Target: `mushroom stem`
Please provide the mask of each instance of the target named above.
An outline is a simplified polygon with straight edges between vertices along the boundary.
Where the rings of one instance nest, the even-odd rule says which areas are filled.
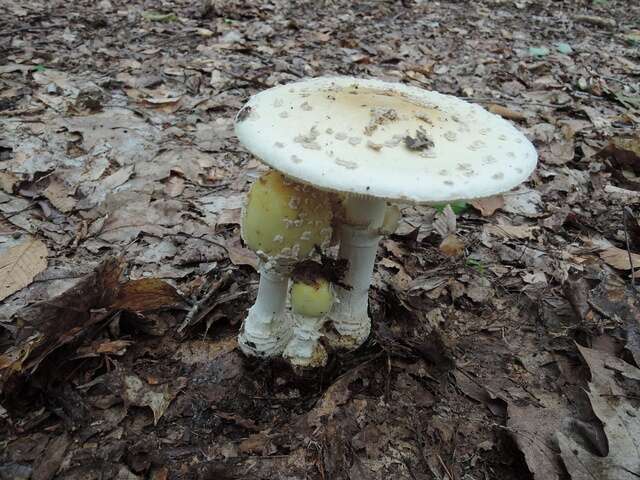
[[[371,284],[378,243],[381,237],[378,232],[384,218],[386,201],[371,197],[350,197],[345,203],[345,223],[340,224],[338,228],[338,235],[340,243],[339,257],[348,260],[349,266],[343,281],[347,285],[351,286],[351,291],[338,286],[336,294],[337,301],[329,316],[336,330],[343,338],[338,340],[339,345],[347,347],[354,347],[363,343],[369,335],[371,327],[371,321],[368,315],[368,292]]]
[[[260,267],[260,278],[256,302],[249,310],[238,339],[239,346],[245,354],[263,357],[275,356],[282,353],[290,338],[292,321],[290,313],[285,310],[288,287],[288,275],[267,263],[263,263]]]
[[[295,366],[308,367],[315,367],[324,365],[327,360],[327,354],[325,349],[318,341],[321,336],[321,329],[326,319],[326,315],[330,310],[334,300],[333,290],[329,281],[319,269],[323,267],[313,262],[303,262],[296,267],[293,272],[290,296],[291,307],[294,326],[293,335],[284,352],[284,356]]]
[[[292,364],[307,367],[314,367],[326,364],[327,355],[325,350],[319,346],[318,341],[321,336],[321,329],[326,319],[325,317],[311,317],[298,314],[294,314],[293,319],[294,325],[292,338],[286,347],[283,355],[290,360]]]

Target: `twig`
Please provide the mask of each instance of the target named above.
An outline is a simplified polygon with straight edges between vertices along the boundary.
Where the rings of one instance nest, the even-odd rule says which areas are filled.
[[[633,264],[633,260],[630,248],[628,231],[627,227],[627,223],[626,214],[633,215],[628,207],[623,207],[622,210],[623,225],[624,229],[626,247],[629,259],[631,270],[631,285],[633,290],[636,291],[635,278],[635,269]]]
[[[447,466],[444,462],[440,455],[438,453],[437,457],[446,474],[449,478],[451,480],[455,480],[454,476],[453,475]]]
[[[48,30],[54,28],[63,28],[63,25],[48,25],[46,26],[41,26],[39,27],[33,26],[17,28],[12,30],[0,31],[0,36],[13,36],[19,33],[26,32],[36,32],[44,30]]]
[[[223,274],[222,278],[210,286],[210,287],[206,294],[200,299],[195,302],[189,311],[182,323],[177,330],[180,334],[184,329],[196,322],[193,320],[197,317],[201,318],[212,310],[212,308],[204,308],[215,294],[219,293],[220,289],[227,285],[231,278],[231,274],[228,271]],[[215,302],[213,306],[218,305]]]

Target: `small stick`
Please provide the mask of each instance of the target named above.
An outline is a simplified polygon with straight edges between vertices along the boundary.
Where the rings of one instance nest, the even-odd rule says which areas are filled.
[[[632,256],[630,248],[629,237],[627,227],[627,220],[626,215],[630,215],[633,216],[633,214],[628,207],[623,207],[622,210],[623,224],[625,236],[625,241],[631,269],[631,285],[634,291],[636,291],[635,278],[635,270]]]
[[[220,280],[211,285],[208,291],[201,299],[196,301],[191,308],[182,323],[177,330],[180,333],[191,324],[194,318],[203,308],[214,295],[219,292],[220,288],[225,285],[230,280],[231,276],[229,272],[225,272]]]

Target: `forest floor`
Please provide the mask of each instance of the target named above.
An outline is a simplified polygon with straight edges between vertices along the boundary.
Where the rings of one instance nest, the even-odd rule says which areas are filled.
[[[640,2],[619,0],[343,1],[123,1],[0,1],[0,296],[0,479],[390,479],[437,480],[639,478],[640,469],[640,310],[632,276],[633,262],[640,267],[640,153]],[[529,181],[512,193],[455,207],[457,235],[465,247],[457,256],[444,255],[432,220],[441,213],[427,206],[403,206],[404,219],[396,233],[382,240],[369,303],[375,331],[362,348],[347,354],[332,351],[326,368],[299,374],[282,361],[255,361],[240,353],[235,338],[257,289],[256,256],[240,242],[240,206],[250,183],[267,169],[240,146],[233,133],[233,118],[252,93],[305,77],[336,74],[380,78],[452,94],[481,105],[510,120],[536,145],[541,162]]]

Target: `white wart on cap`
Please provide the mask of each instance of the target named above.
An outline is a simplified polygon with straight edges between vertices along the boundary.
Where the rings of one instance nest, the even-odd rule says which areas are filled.
[[[271,88],[252,97],[236,117],[236,133],[242,144],[265,163],[288,176],[323,189],[415,203],[432,203],[485,197],[507,191],[527,179],[537,164],[537,154],[532,144],[509,122],[477,105],[466,102],[455,97],[400,84],[346,77],[323,77]]]

